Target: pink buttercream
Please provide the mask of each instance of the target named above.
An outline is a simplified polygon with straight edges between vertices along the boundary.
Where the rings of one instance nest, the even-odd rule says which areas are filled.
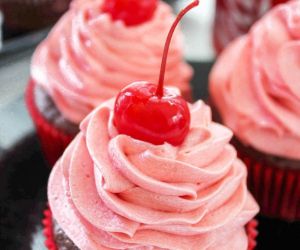
[[[211,74],[210,85],[210,90],[213,100],[219,111],[225,124],[230,127],[242,142],[268,154],[300,160],[300,86],[299,82],[300,74],[300,1],[292,1],[273,9],[267,15],[254,25],[249,34],[233,42],[222,55],[216,64]]]
[[[127,27],[122,21],[112,21],[111,16],[101,11],[103,0],[75,0],[71,5],[70,9],[57,24],[44,42],[38,48],[33,57],[31,71],[31,75],[35,82],[40,85],[50,94],[58,108],[66,118],[73,122],[78,123],[94,108],[104,101],[116,95],[118,91],[130,83],[140,80],[157,83],[165,39],[174,19],[171,8],[167,4],[160,2],[152,19],[140,25]],[[181,35],[178,30],[173,39],[169,54],[166,76],[166,83],[180,88],[183,94],[188,96],[190,92],[189,82],[192,75],[192,69],[183,61]]]
[[[210,108],[200,101],[190,106],[191,116],[191,126],[189,134],[183,144],[178,147],[166,144],[158,146],[134,139],[128,136],[118,134],[112,122],[114,100],[109,100],[91,113],[81,124],[81,131],[54,168],[49,181],[48,190],[49,203],[55,219],[65,232],[80,249],[90,250],[101,249],[167,249],[190,250],[209,249],[246,250],[248,242],[244,226],[258,213],[258,207],[246,187],[246,169],[243,163],[237,158],[235,149],[228,143],[233,133],[221,125],[212,122]]]

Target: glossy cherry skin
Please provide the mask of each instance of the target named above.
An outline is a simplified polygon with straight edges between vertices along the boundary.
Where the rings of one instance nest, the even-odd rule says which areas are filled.
[[[187,102],[173,89],[169,88],[164,88],[164,95],[160,97],[156,95],[157,85],[145,82],[137,82],[128,86],[119,93],[115,102],[113,122],[120,134],[125,134],[139,140],[146,141],[158,145],[163,144],[166,142],[175,146],[181,145],[189,131],[190,123],[190,113]]]
[[[105,0],[102,8],[103,12],[106,12],[111,14],[113,20],[123,20],[126,25],[129,26],[137,25],[145,22],[151,19],[156,9],[158,4],[158,0]]]

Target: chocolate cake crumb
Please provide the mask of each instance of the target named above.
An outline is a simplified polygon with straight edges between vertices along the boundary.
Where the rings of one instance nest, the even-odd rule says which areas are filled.
[[[45,119],[51,123],[57,128],[70,135],[76,135],[79,131],[79,125],[72,122],[66,119],[60,111],[59,111],[54,102],[47,92],[41,86],[37,85],[35,85],[34,93],[36,106]]]
[[[79,250],[79,249],[65,233],[58,224],[55,220],[53,220],[54,234],[55,244],[56,242],[57,248],[59,250]]]

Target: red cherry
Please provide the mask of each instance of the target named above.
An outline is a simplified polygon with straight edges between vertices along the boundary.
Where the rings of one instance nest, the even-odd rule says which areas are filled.
[[[130,26],[140,24],[150,20],[153,16],[158,4],[158,0],[105,0],[102,8],[103,12],[110,13],[114,21],[115,20],[123,20],[126,25]]]
[[[114,124],[118,129],[119,133],[128,135],[134,138],[156,144],[161,144],[167,142],[173,145],[180,145],[184,140],[189,130],[190,120],[190,114],[187,102],[172,89],[168,88],[164,88],[164,92],[162,97],[156,96],[157,86],[158,85],[145,82],[138,82],[130,85],[120,92],[116,100],[114,111]]]
[[[168,52],[173,34],[177,25],[184,15],[191,9],[199,4],[199,1],[194,1],[179,13],[169,32],[164,49],[158,86],[154,84],[146,82],[139,82],[131,84],[122,90],[116,98],[114,110],[114,117],[113,121],[119,133],[128,135],[134,138],[152,143],[158,145],[166,142],[176,146],[180,145],[184,140],[189,131],[190,123],[190,113],[187,102],[173,90],[169,88],[164,88],[164,78]]]

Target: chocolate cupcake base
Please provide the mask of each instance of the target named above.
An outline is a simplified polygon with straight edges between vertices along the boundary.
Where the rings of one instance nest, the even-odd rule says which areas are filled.
[[[68,237],[65,233],[59,226],[52,217],[50,210],[48,210],[48,209],[44,211],[44,218],[43,220],[44,230],[43,232],[46,238],[45,244],[47,248],[47,249],[52,250],[79,250],[79,249]]]
[[[49,96],[41,89],[37,89],[35,83],[31,80],[28,85],[25,98],[27,107],[33,121],[35,125],[38,136],[40,140],[41,146],[45,157],[50,166],[53,166],[62,154],[65,149],[75,136],[79,130],[79,126],[71,123],[64,119]]]
[[[79,249],[68,237],[65,233],[59,226],[55,221],[54,219],[53,221],[54,239],[55,243],[57,247],[57,250],[79,250]]]
[[[79,125],[72,122],[66,119],[58,109],[55,104],[51,97],[49,95],[41,86],[37,85],[34,84],[33,91],[34,97],[34,101],[38,110],[45,119],[58,129],[66,134],[72,135],[76,135],[79,131]]]

